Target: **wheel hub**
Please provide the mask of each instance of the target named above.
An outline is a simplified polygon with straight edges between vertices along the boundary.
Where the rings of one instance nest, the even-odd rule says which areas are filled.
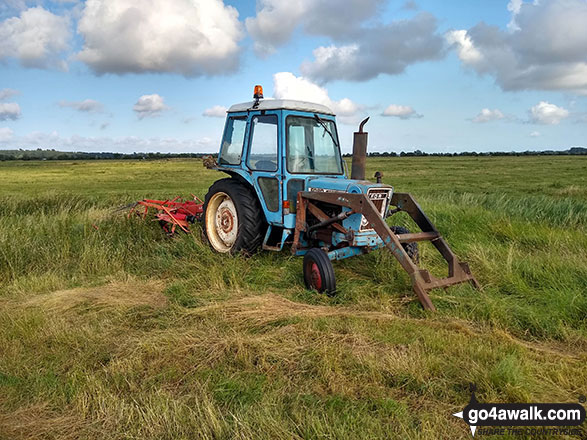
[[[239,225],[236,207],[229,195],[223,192],[218,192],[212,196],[208,204],[206,215],[206,227],[208,238],[214,249],[220,252],[228,252],[233,248],[238,236],[238,229]]]
[[[230,198],[226,198],[218,207],[216,214],[216,219],[215,224],[216,230],[220,239],[226,247],[231,247],[237,239],[237,216],[234,204]]]
[[[223,209],[219,214],[219,218],[220,228],[226,235],[232,231],[234,223],[234,219],[231,212],[227,209]]]
[[[311,280],[313,287],[317,289],[317,290],[321,289],[322,285],[322,280],[320,272],[318,267],[317,264],[313,262],[311,266],[310,271]]]

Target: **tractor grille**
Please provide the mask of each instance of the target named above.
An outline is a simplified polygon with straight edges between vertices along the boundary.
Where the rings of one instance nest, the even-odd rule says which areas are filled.
[[[369,189],[367,194],[369,198],[375,206],[378,211],[383,218],[389,205],[390,197],[392,189],[385,189],[377,188],[375,189]],[[364,217],[361,224],[361,230],[370,229],[368,226],[368,223]]]

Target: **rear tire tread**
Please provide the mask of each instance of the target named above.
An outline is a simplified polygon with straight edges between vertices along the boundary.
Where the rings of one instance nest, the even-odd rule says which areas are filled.
[[[206,216],[205,213],[210,199],[214,194],[221,191],[227,193],[233,201],[236,207],[239,218],[239,225],[238,238],[230,252],[235,253],[241,251],[248,255],[251,255],[258,251],[262,244],[264,238],[265,222],[261,207],[257,198],[253,191],[237,180],[233,178],[225,178],[217,181],[211,186],[205,197],[204,210],[203,219],[204,217],[204,233],[207,237],[205,220]]]

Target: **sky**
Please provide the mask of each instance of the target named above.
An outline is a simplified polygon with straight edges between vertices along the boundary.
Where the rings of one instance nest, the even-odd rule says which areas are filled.
[[[298,99],[326,104],[336,112],[343,152],[351,151],[352,135],[361,120],[368,116],[369,151],[412,151],[417,149],[427,152],[562,150],[587,143],[587,0],[436,1],[420,0],[250,0],[0,0],[0,149],[52,148],[67,151],[166,152],[217,152],[228,106],[251,100],[255,83],[263,85],[265,98]]]

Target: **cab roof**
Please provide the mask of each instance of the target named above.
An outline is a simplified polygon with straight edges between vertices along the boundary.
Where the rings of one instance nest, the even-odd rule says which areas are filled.
[[[228,109],[228,113],[252,110],[279,110],[283,109],[290,110],[304,111],[323,114],[334,115],[334,112],[329,108],[320,104],[302,101],[292,100],[270,99],[264,99],[259,101],[259,105],[253,109],[254,101],[247,102],[233,105]]]

